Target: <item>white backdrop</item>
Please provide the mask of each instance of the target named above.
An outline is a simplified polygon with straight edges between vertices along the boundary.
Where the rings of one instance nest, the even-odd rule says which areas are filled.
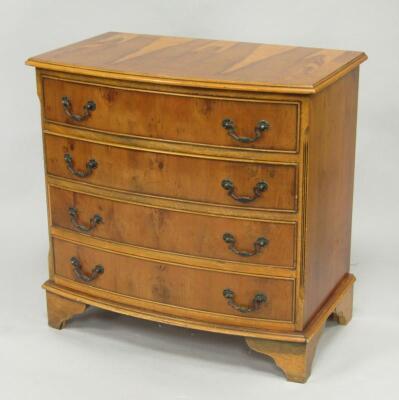
[[[333,399],[374,398],[383,391],[384,400],[394,398],[399,353],[398,248],[398,192],[399,104],[398,100],[399,72],[399,2],[395,0],[307,0],[295,1],[171,0],[121,1],[2,0],[0,7],[0,119],[1,123],[0,184],[0,398],[5,400],[24,399],[153,399],[244,399],[260,398]],[[47,327],[44,296],[40,286],[47,277],[47,235],[39,108],[35,92],[34,69],[24,66],[24,61],[30,56],[101,33],[106,31],[120,31],[297,45],[366,51],[370,59],[361,67],[352,253],[352,269],[358,278],[355,295],[354,319],[348,327],[328,326],[321,340],[311,378],[306,385],[288,384],[272,363],[248,351],[241,339],[190,331],[151,323],[94,310],[76,320],[65,330],[58,332]]]

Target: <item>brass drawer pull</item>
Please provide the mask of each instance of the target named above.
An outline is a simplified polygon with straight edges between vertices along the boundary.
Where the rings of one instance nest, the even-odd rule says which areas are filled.
[[[233,138],[233,139],[242,143],[251,143],[257,141],[261,137],[263,132],[267,131],[270,127],[270,123],[265,120],[261,120],[256,124],[255,129],[255,137],[245,137],[237,135],[235,125],[233,120],[227,118],[222,121],[222,127],[225,128],[229,136]]]
[[[90,176],[90,175],[94,172],[92,171],[98,167],[98,162],[94,159],[89,160],[86,164],[86,170],[84,171],[79,171],[74,168],[72,156],[68,153],[64,153],[64,160],[69,171],[75,176],[82,178]]]
[[[235,237],[231,234],[226,232],[223,236],[223,240],[228,244],[228,248],[233,252],[238,255],[243,257],[247,257],[256,255],[260,252],[261,248],[265,247],[268,244],[269,240],[264,237],[259,237],[254,243],[254,250],[250,251],[238,250],[235,245],[236,245],[236,241]]]
[[[96,110],[96,103],[93,101],[89,101],[84,105],[83,109],[84,111],[82,115],[74,114],[73,115],[72,108],[72,104],[70,99],[66,96],[64,96],[61,101],[65,114],[71,119],[75,121],[80,122],[84,121],[90,117],[91,116],[91,112]]]
[[[241,203],[248,203],[253,201],[259,197],[260,197],[262,193],[266,191],[268,189],[268,185],[267,183],[263,181],[259,182],[254,186],[253,191],[254,195],[252,196],[240,196],[235,193],[235,189],[234,184],[231,180],[225,179],[221,181],[221,186],[227,191],[229,196],[233,198],[235,200]]]
[[[262,304],[262,303],[266,303],[267,299],[266,295],[262,293],[256,293],[252,301],[252,305],[248,307],[237,304],[234,299],[235,297],[235,293],[230,289],[227,288],[223,290],[223,295],[227,300],[228,305],[229,305],[236,310],[242,313],[246,313],[255,311],[259,309]]]
[[[78,219],[78,211],[75,207],[70,207],[69,210],[68,210],[72,225],[78,230],[85,233],[90,233],[98,224],[103,223],[103,219],[100,215],[96,214],[90,219],[90,223],[88,227],[82,224],[79,224]]]
[[[97,265],[94,267],[90,276],[85,275],[82,271],[80,262],[76,257],[72,257],[70,260],[71,264],[73,267],[73,271],[75,275],[76,278],[81,281],[87,283],[92,281],[96,279],[99,275],[104,273],[104,267],[100,265]]]

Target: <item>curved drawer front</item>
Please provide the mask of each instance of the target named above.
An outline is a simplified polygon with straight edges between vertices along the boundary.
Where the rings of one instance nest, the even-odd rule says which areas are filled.
[[[222,99],[215,99],[168,94],[145,92],[76,83],[53,79],[45,78],[43,83],[44,93],[44,111],[45,119],[52,121],[134,136],[211,145],[293,152],[297,149],[299,103],[265,102],[246,100],[245,101]],[[233,121],[234,129],[228,129],[228,124],[222,125],[225,120]],[[94,102],[95,108],[90,110],[89,102]],[[256,127],[260,128],[259,138],[255,140],[258,131]],[[62,103],[62,98],[67,98],[67,103]],[[266,121],[266,125],[258,124],[262,121]],[[243,136],[250,139],[243,142]],[[84,109],[89,104],[89,110]],[[236,139],[232,130],[238,137]],[[90,115],[86,115],[88,110]]]
[[[239,262],[294,268],[296,227],[294,223],[275,223],[193,214],[113,201],[57,188],[51,186],[50,191],[51,217],[51,224],[79,232],[88,233],[95,237],[165,251],[189,255]],[[231,234],[235,239],[235,243],[229,243],[224,235]],[[262,238],[267,239],[263,246],[260,242]]]
[[[296,211],[297,170],[295,165],[252,163],[194,158],[184,156],[168,155],[96,144],[73,139],[67,139],[50,135],[45,135],[47,163],[47,170],[49,174],[136,193],[211,204],[285,211]],[[228,188],[226,182],[231,184]]]
[[[290,322],[293,318],[293,299],[294,283],[291,279],[264,278],[196,269],[147,261],[97,250],[57,239],[53,239],[55,263],[55,275],[61,277],[80,282],[84,292],[84,285],[105,290],[127,296],[168,305],[235,316]],[[81,281],[86,276],[88,282]],[[241,311],[236,307],[242,307]]]

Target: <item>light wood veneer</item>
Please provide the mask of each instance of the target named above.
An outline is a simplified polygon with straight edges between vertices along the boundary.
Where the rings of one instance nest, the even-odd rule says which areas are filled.
[[[42,286],[46,289],[49,325],[60,330],[69,319],[92,306],[144,319],[213,332],[243,336],[251,349],[273,358],[290,381],[305,382],[326,320],[331,316],[341,325],[351,320],[354,278],[349,271],[352,201],[359,65],[368,57],[360,52],[118,33],[106,34],[32,58],[26,63],[36,67],[38,93],[41,103],[50,239],[49,280]]]

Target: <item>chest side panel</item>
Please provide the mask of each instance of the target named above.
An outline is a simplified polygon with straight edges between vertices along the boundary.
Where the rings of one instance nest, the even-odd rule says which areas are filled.
[[[358,84],[359,71],[357,69],[352,72],[311,99],[310,118],[310,130],[306,145],[308,154],[307,178],[308,186],[307,192],[306,213],[304,275],[305,300],[304,307],[304,322],[308,321],[321,306],[336,286],[344,277],[349,270],[353,188]]]

